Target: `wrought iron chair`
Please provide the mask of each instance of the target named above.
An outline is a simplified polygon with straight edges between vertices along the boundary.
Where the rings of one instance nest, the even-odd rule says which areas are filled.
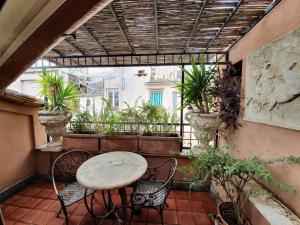
[[[132,218],[134,213],[139,211],[142,208],[150,208],[154,209],[159,213],[162,225],[163,223],[163,211],[166,205],[166,200],[170,191],[173,182],[176,169],[177,165],[177,161],[175,158],[171,158],[159,165],[154,167],[149,167],[144,177],[135,183],[133,192],[131,196],[131,203],[132,209],[130,222],[132,222]],[[165,175],[162,174],[162,171],[168,173]]]
[[[60,214],[62,210],[63,211],[65,218],[66,225],[69,224],[68,220],[68,216],[66,208],[67,207],[83,199],[89,213],[93,216],[93,202],[95,198],[94,196],[95,190],[87,189],[79,184],[76,180],[76,173],[79,166],[87,160],[93,156],[89,152],[81,150],[74,150],[62,154],[55,160],[52,166],[52,181],[55,192],[61,204],[61,208],[58,213],[57,218]],[[91,207],[89,207],[87,201],[86,196],[88,196],[91,195]],[[61,182],[62,186],[58,185],[58,182]],[[64,186],[61,188],[59,187]]]

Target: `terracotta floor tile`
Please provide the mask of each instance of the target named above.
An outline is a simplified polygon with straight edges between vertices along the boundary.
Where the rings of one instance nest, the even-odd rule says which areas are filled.
[[[77,208],[73,211],[73,214],[82,216],[86,216],[88,212],[86,207],[84,203],[80,203]]]
[[[178,224],[179,221],[178,220],[177,211],[171,210],[164,210],[163,215],[163,219],[165,224]]]
[[[6,206],[2,209],[1,210],[3,214],[4,217],[8,218],[12,213],[18,209],[19,208],[14,206],[8,205]]]
[[[57,212],[58,213],[61,207],[61,203],[58,201],[53,202],[50,206],[50,207],[47,208],[48,212],[49,211]]]
[[[79,203],[75,203],[67,207],[67,212],[70,213],[74,212],[74,209],[75,211],[80,204],[81,203]]]
[[[95,224],[93,219],[91,218],[93,217],[87,216],[82,219],[84,220],[82,220],[80,225],[94,225]]]
[[[211,222],[209,218],[207,213],[195,213],[194,211],[193,215],[194,219],[196,225],[211,225]]]
[[[55,201],[56,200],[48,199],[44,199],[34,208],[36,209],[43,210],[47,210]]]
[[[72,225],[77,225],[81,224],[82,220],[83,222],[84,217],[82,216],[73,215],[69,217],[69,224]]]
[[[22,196],[22,197],[17,200],[12,204],[20,207],[25,207],[29,201],[30,201],[34,198],[27,196]]]
[[[157,223],[161,221],[159,213],[155,210],[153,209],[148,209],[148,213],[147,222],[157,222]]]
[[[36,195],[36,197],[43,198],[48,198],[49,195],[53,193],[54,193],[54,191],[50,189],[44,189]]]
[[[211,202],[213,201],[212,198],[211,194],[208,192],[191,192],[190,195],[190,199],[193,200],[206,202],[211,201]]]
[[[171,210],[176,210],[176,203],[175,199],[167,199],[166,202],[168,206],[167,205],[166,209]]]
[[[174,199],[175,198],[174,191],[170,191],[168,197],[170,199]]]
[[[13,219],[18,220],[25,216],[30,210],[31,209],[23,208],[18,208],[17,210],[12,213],[9,217],[9,218]]]
[[[5,225],[14,225],[18,222],[17,221],[9,219],[5,219]]]
[[[35,219],[39,217],[39,215],[44,211],[38,210],[33,209],[29,211],[26,215],[21,218],[20,219],[21,222],[23,222],[31,224],[33,223]]]
[[[216,214],[217,212],[217,208],[216,204],[212,203],[206,203],[208,204],[204,204],[204,206],[206,210],[207,214],[208,213]]]
[[[43,211],[33,222],[34,224],[39,225],[44,225],[51,221],[55,216],[56,218],[56,213],[47,211]]]
[[[174,191],[174,195],[176,199],[183,200],[188,200],[188,196],[187,192],[183,191]]]
[[[40,192],[44,190],[41,188],[34,187],[30,186],[31,187],[28,187],[20,192],[20,194],[26,195],[27,196],[31,196],[33,197],[40,193]]]
[[[14,195],[4,201],[3,203],[9,205],[14,205],[15,202],[23,196],[20,195]]]
[[[121,204],[121,199],[119,194],[113,194],[112,196],[112,200],[114,204],[119,205]]]
[[[180,225],[195,225],[194,221],[193,214],[192,212],[179,211],[178,213],[178,217]]]
[[[34,197],[30,199],[25,205],[25,207],[33,209],[34,208],[41,202],[42,202],[43,199],[41,198],[34,198]]]
[[[47,198],[49,199],[58,200],[58,198],[55,192],[53,192],[49,195],[48,196]]]
[[[206,212],[206,210],[203,202],[201,201],[192,201],[191,199],[190,203],[191,209],[193,212]]]
[[[176,206],[177,210],[186,211],[191,211],[191,208],[188,200],[184,200],[176,199]]]
[[[55,218],[61,206],[52,188],[51,183],[45,182],[37,182],[20,192],[22,195],[18,194],[13,196],[5,201],[2,206],[2,211],[7,222],[7,224],[30,225],[65,225],[65,219],[63,213],[61,213],[59,218]],[[211,225],[211,223],[207,213],[216,211],[216,207],[209,193],[196,192],[192,192],[189,198],[188,192],[182,191],[171,191],[166,202],[170,206],[165,208],[163,216],[164,221],[164,225]],[[66,208],[68,209],[70,225],[93,225],[93,221],[89,215],[83,201]],[[132,225],[160,225],[160,217],[158,212],[152,209],[142,209],[140,215],[134,215]],[[96,192],[97,200],[94,205],[94,210],[97,215],[101,215],[106,211],[103,202],[101,192]],[[120,199],[117,189],[112,192],[113,201],[118,204],[120,203]],[[110,225],[117,224],[117,222],[107,218],[103,225]],[[127,193],[130,194],[132,187],[127,188]],[[128,216],[130,219],[131,211],[128,208]],[[63,183],[58,185],[63,188]]]
[[[102,204],[100,204],[96,203],[95,205],[94,203],[93,209],[95,214],[100,215],[102,215],[103,214],[105,210],[105,206]]]
[[[65,222],[65,218],[60,217],[58,218],[54,217],[47,225],[63,225]]]

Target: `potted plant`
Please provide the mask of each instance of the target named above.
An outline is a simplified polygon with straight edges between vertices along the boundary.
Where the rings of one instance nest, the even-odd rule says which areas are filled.
[[[178,121],[176,113],[169,113],[163,108],[158,106],[154,106],[146,102],[143,102],[140,112],[139,122],[142,126],[142,129],[140,129],[140,149],[141,153],[148,154],[178,155],[180,153],[181,143],[181,137],[177,134],[176,129],[176,124]]]
[[[53,151],[58,151],[62,150],[62,135],[65,131],[65,127],[69,122],[72,117],[71,109],[73,101],[78,97],[78,93],[76,85],[73,83],[69,83],[65,86],[62,76],[55,72],[50,72],[48,71],[43,74],[40,74],[40,79],[38,82],[41,88],[40,95],[47,97],[48,102],[45,110],[39,112],[39,118],[41,125],[45,126],[46,132],[50,137],[50,142],[41,148],[42,150]]]
[[[75,114],[74,118],[70,123],[70,131],[72,132],[69,132],[63,135],[63,149],[69,150],[72,149],[83,149],[87,150],[91,152],[98,152],[99,150],[98,135],[96,135],[92,125],[93,121],[93,117],[90,115],[88,111],[80,112],[80,111]]]
[[[246,200],[247,200],[250,194],[259,193],[263,191],[256,188],[258,186],[251,186],[254,179],[261,182],[273,185],[278,188],[287,192],[293,193],[295,191],[292,188],[277,180],[267,169],[268,165],[276,163],[290,162],[300,164],[300,157],[295,157],[293,156],[278,158],[271,160],[263,160],[257,156],[250,157],[241,159],[233,156],[219,149],[207,145],[207,150],[200,153],[196,156],[191,156],[191,163],[179,169],[184,175],[185,179],[191,181],[191,187],[206,184],[208,180],[213,181],[217,185],[221,186],[225,193],[228,200],[228,202],[224,202],[218,205],[218,216],[217,221],[221,220],[223,225],[248,225],[248,221],[244,209]]]
[[[198,66],[192,56],[191,63],[192,67],[190,71],[182,67],[180,68],[185,72],[184,82],[176,85],[176,89],[183,94],[183,108],[188,107],[189,112],[187,112],[185,117],[186,119],[194,129],[194,133],[197,139],[201,141],[201,144],[193,146],[192,150],[193,154],[197,154],[204,150],[206,146],[202,143],[203,138],[207,138],[210,142],[215,137],[216,131],[220,124],[219,117],[220,113],[216,112],[215,103],[217,97],[214,91],[214,86],[215,76],[217,72],[216,67],[218,65],[210,65],[207,67],[205,63],[205,56],[200,54],[199,59],[199,64]]]
[[[139,152],[139,146],[138,133],[135,131],[133,126],[129,127],[127,122],[124,118],[129,119],[129,114],[125,113],[125,110],[119,111],[114,110],[110,101],[103,99],[103,108],[101,112],[96,116],[95,121],[96,132],[101,135],[99,137],[100,147],[100,151],[104,152],[111,151],[126,151]],[[130,111],[134,110],[130,107]]]

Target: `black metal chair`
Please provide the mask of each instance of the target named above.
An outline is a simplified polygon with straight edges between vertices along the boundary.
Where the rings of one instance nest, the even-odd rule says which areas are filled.
[[[163,223],[163,211],[166,205],[166,200],[170,191],[173,182],[176,169],[177,165],[177,161],[175,158],[171,158],[159,165],[154,167],[149,167],[146,174],[143,178],[136,182],[133,192],[131,196],[131,203],[132,209],[130,222],[132,222],[132,218],[134,213],[138,212],[142,208],[150,208],[154,209],[159,213],[162,225]],[[162,174],[164,171],[165,175]]]
[[[76,174],[77,170],[80,166],[83,163],[87,160],[93,156],[89,152],[81,150],[74,150],[62,154],[55,160],[52,166],[52,181],[55,192],[61,204],[61,208],[57,215],[58,218],[62,210],[65,217],[66,225],[69,224],[68,220],[68,216],[66,208],[67,207],[83,199],[88,210],[91,215],[93,215],[93,202],[95,198],[94,196],[95,190],[87,189],[79,184],[76,180]],[[91,195],[91,207],[89,207],[87,201],[86,196],[88,196]],[[57,185],[57,181],[64,185],[61,189]]]

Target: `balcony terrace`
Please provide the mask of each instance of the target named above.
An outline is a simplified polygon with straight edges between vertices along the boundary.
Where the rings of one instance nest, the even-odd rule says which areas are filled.
[[[99,224],[92,219],[94,215],[85,200],[91,201],[96,215],[102,215],[107,211],[113,213],[101,224],[130,224],[129,215],[133,215],[131,225],[153,225],[157,224],[174,225],[237,225],[238,222],[225,222],[220,219],[228,209],[222,209],[219,203],[233,202],[230,197],[236,186],[242,185],[242,191],[238,193],[238,201],[243,207],[238,215],[245,220],[238,225],[300,225],[300,198],[299,165],[300,127],[300,69],[299,65],[300,55],[300,0],[294,0],[130,0],[29,0],[25,1],[0,1],[0,213],[0,225],[20,224],[47,225],[78,225]],[[138,123],[132,122],[130,116],[114,123],[105,121],[105,115],[83,125],[88,128],[83,133],[71,131],[73,120],[68,126],[68,132],[62,136],[62,145],[49,148],[56,134],[46,134],[45,127],[41,125],[39,111],[48,107],[47,100],[41,101],[32,96],[9,90],[8,86],[27,69],[43,71],[44,75],[49,71],[64,68],[87,71],[87,68],[122,67],[138,67],[143,77],[146,68],[169,66],[190,69],[193,57],[197,62],[202,60],[205,73],[212,64],[221,72],[214,79],[226,78],[228,67],[235,78],[222,85],[236,91],[235,96],[239,99],[233,104],[215,106],[215,111],[230,111],[234,116],[233,127],[218,127],[205,151],[214,155],[209,162],[202,159],[201,163],[188,156],[197,144],[204,143],[187,119],[188,108],[184,107],[184,90],[180,89],[179,120],[173,123],[158,120]],[[206,178],[205,186],[189,188],[195,177],[185,177],[187,164],[203,169],[218,160],[223,162],[224,158],[229,165],[219,164],[213,171],[223,171],[219,177],[211,173],[200,175]],[[186,84],[189,78],[185,71],[169,76],[151,77],[140,87],[161,91],[160,85]],[[61,164],[78,162],[71,172],[60,174],[52,168],[62,156],[73,151],[82,151],[91,158],[81,161],[76,157]],[[86,96],[97,94],[105,96],[104,78],[92,82],[86,77],[80,81],[75,75],[72,79],[83,89]],[[230,191],[221,189],[229,183],[216,179],[252,169],[256,171],[234,176]],[[65,208],[61,205],[64,201],[64,189],[81,196]],[[250,180],[264,190],[272,193],[272,197],[263,194],[249,195],[247,191],[253,185]],[[117,154],[115,158],[92,164],[86,169],[86,164]],[[157,165],[170,165],[158,175]],[[114,109],[111,113],[120,118],[123,111]],[[62,183],[65,178],[71,179],[75,186]],[[104,187],[102,178],[96,176],[102,172],[107,181]],[[151,192],[140,185],[145,179]],[[208,100],[198,96],[200,105]],[[101,195],[101,191],[107,192],[107,200]],[[142,205],[148,207],[139,211],[136,207]],[[93,83],[93,90],[88,89],[88,83]],[[57,190],[51,182],[57,180]],[[134,95],[137,87],[130,86]],[[90,172],[84,177],[81,170]],[[111,167],[102,169],[107,162]],[[169,131],[161,135],[166,127]],[[286,164],[291,161],[295,164]]]

